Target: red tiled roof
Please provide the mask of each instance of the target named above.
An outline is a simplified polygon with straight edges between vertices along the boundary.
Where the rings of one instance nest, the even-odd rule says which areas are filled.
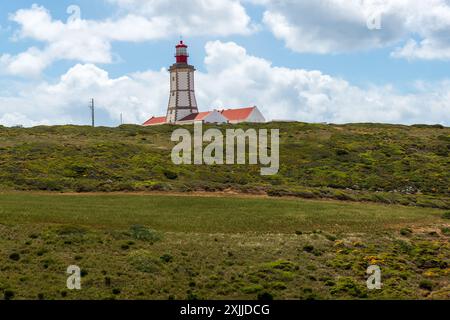
[[[237,121],[246,120],[251,114],[255,108],[256,107],[248,107],[250,108],[234,109],[222,110],[220,113],[230,121]]]
[[[203,120],[209,115],[213,112],[211,111],[207,112],[203,112],[191,114],[184,118],[178,121],[199,121]]]
[[[142,125],[147,126],[162,124],[166,123],[166,118],[165,116],[163,117],[153,117],[151,118]]]

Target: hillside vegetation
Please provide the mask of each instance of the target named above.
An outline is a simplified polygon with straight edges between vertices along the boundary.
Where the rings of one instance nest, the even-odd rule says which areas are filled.
[[[280,157],[281,168],[278,175],[266,177],[260,175],[260,166],[239,165],[203,166],[184,165],[178,166],[171,164],[170,153],[174,144],[169,140],[174,127],[170,126],[150,127],[131,126],[127,125],[116,128],[96,128],[72,126],[38,127],[26,129],[0,127],[0,190],[40,190],[62,192],[162,191],[212,191],[238,192],[309,198],[326,198],[355,201],[368,201],[449,209],[450,205],[450,129],[439,126],[410,126],[367,124],[339,125],[327,125],[296,123],[269,123],[250,127],[280,129],[281,138]],[[250,125],[241,125],[245,130]]]
[[[436,209],[365,203],[233,196],[199,196],[88,194],[57,194],[26,192],[0,193],[0,299],[269,299],[450,299],[450,224],[450,213]],[[368,290],[366,284],[368,265],[379,265],[382,273],[382,290]],[[78,265],[81,269],[81,291],[66,289],[68,265]]]

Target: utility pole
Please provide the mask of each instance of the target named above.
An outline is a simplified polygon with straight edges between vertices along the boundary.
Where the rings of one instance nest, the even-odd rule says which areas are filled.
[[[95,127],[95,103],[93,97],[91,100],[91,103],[89,107],[91,110],[92,123],[92,127]]]

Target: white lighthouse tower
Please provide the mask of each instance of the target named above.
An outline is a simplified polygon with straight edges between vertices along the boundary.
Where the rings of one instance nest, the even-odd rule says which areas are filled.
[[[225,123],[236,124],[245,122],[250,123],[264,123],[265,119],[263,115],[256,106],[237,109],[225,109],[209,111],[199,113],[195,95],[194,82],[195,67],[188,64],[188,57],[187,46],[181,41],[176,47],[176,63],[169,68],[170,74],[170,97],[167,112],[165,116],[153,116],[142,125],[147,126],[152,126],[168,124],[186,125],[198,122],[217,124],[223,124]]]
[[[188,64],[188,57],[187,46],[181,41],[176,47],[176,63],[171,66],[169,70],[170,72],[170,96],[166,119],[166,123],[175,123],[192,114],[198,114],[198,109],[195,95],[194,82],[194,72],[196,71],[194,67]]]

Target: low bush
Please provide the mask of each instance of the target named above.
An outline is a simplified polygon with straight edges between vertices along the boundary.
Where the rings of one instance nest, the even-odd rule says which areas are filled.
[[[20,259],[20,255],[17,253],[13,253],[8,257],[12,260],[15,261],[19,261]]]
[[[338,293],[342,294],[347,294],[352,297],[359,298],[366,298],[367,294],[361,285],[355,282],[352,278],[346,277],[342,277],[337,280],[336,285],[332,287],[330,292],[333,294],[338,294]]]
[[[166,263],[169,263],[173,261],[173,256],[169,254],[165,254],[159,258],[161,259],[161,260]]]
[[[145,250],[139,250],[130,253],[129,258],[131,265],[135,267],[139,271],[147,273],[158,273],[161,268],[161,263],[160,259],[156,258],[149,252]]]
[[[272,294],[266,291],[264,292],[258,293],[257,298],[257,300],[262,301],[269,301],[274,300],[274,298]]]
[[[419,284],[419,288],[424,289],[422,290],[432,291],[433,289],[433,282],[432,282],[428,280],[422,280]]]
[[[162,235],[158,232],[154,230],[144,227],[146,226],[138,225],[133,225],[130,229],[131,236],[135,239],[138,240],[154,243],[159,241],[162,239]]]
[[[11,300],[13,299],[15,295],[14,291],[10,290],[5,290],[4,293],[4,300]]]
[[[400,230],[400,234],[403,236],[408,236],[412,234],[413,233],[411,229],[407,228],[404,228]]]

